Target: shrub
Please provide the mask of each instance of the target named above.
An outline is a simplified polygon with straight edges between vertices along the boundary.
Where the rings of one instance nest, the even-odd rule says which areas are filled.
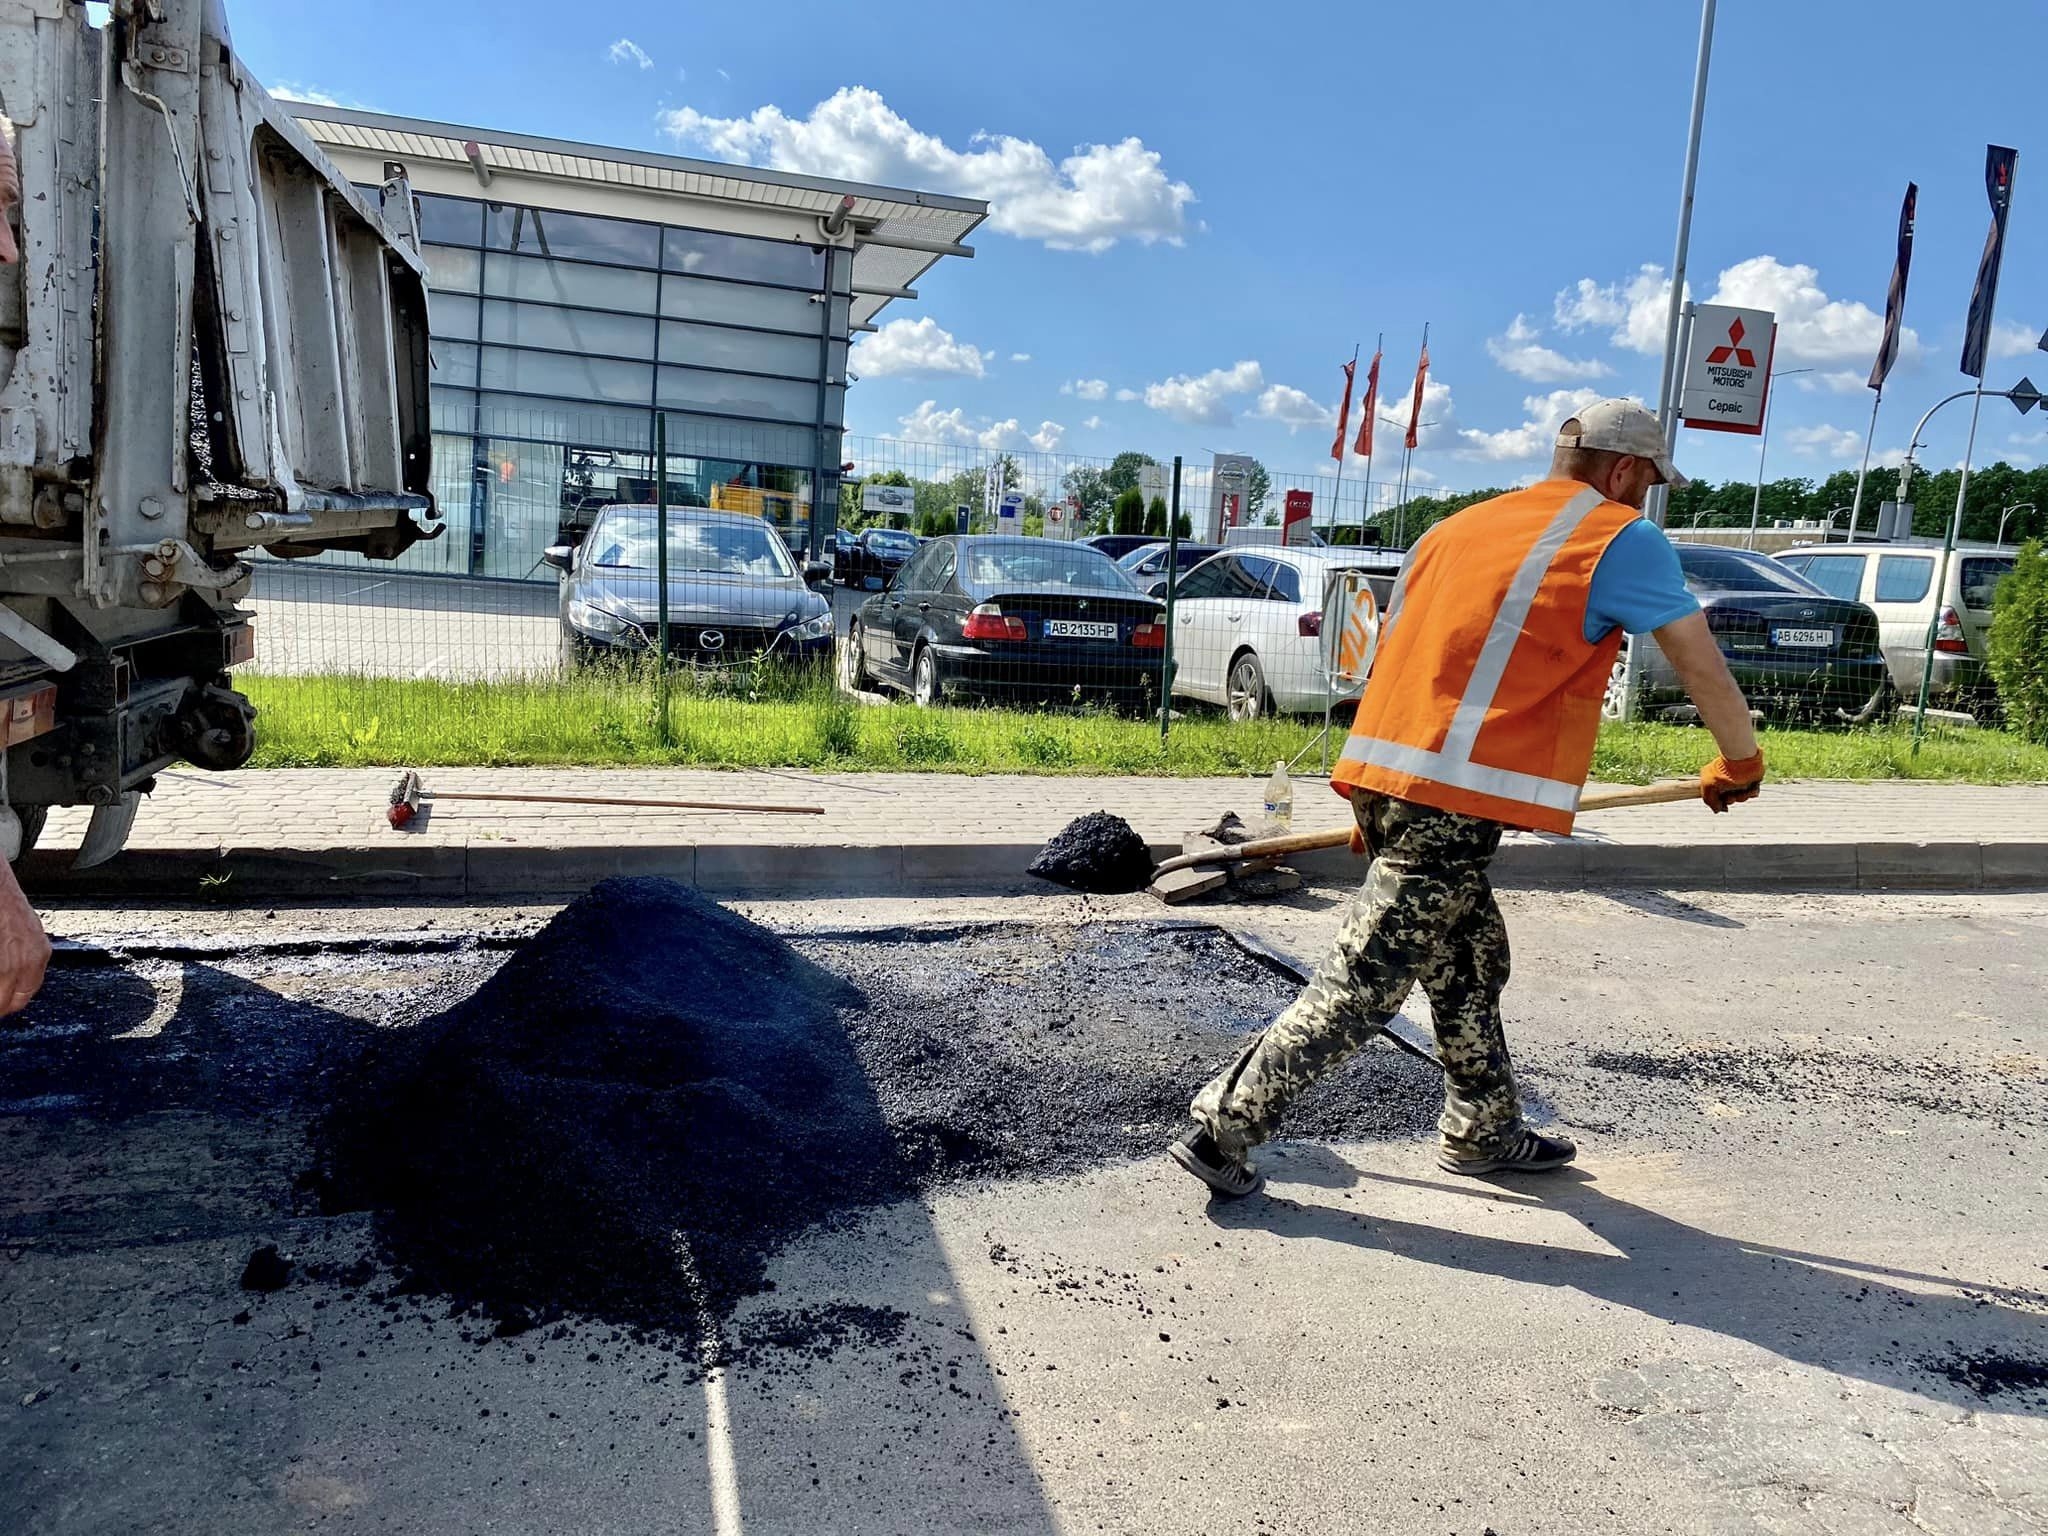
[[[899,755],[908,764],[932,764],[953,761],[956,756],[956,748],[951,733],[944,722],[924,710],[904,709],[896,725],[894,734]]]
[[[1149,535],[1165,538],[1168,532],[1168,517],[1166,504],[1163,498],[1154,497],[1147,508],[1143,531]]]
[[[1145,500],[1141,490],[1131,486],[1119,494],[1112,508],[1112,532],[1118,534],[1140,534],[1143,530],[1145,515]]]
[[[2014,570],[1999,584],[1987,644],[1988,666],[1998,690],[2009,728],[2028,741],[2048,745],[2048,557],[2039,541],[2031,541],[2020,550]]]

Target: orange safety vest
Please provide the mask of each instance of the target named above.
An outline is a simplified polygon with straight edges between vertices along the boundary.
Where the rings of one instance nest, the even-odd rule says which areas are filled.
[[[1583,637],[1593,572],[1612,539],[1641,514],[1576,481],[1550,480],[1465,509],[1432,528],[1411,550],[1396,588],[1371,674],[1332,781],[1341,794],[1356,788],[1522,828],[1569,835],[1593,754],[1603,698],[1621,641],[1618,630],[1593,643]]]

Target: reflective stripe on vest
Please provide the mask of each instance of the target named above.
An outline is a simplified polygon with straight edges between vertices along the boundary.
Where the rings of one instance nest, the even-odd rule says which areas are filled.
[[[1563,545],[1604,498],[1589,486],[1569,498],[1519,564],[1493,620],[1441,748],[1436,751],[1354,733],[1342,752],[1342,758],[1488,795],[1570,814],[1576,810],[1582,785],[1474,763],[1471,755],[1543,582]]]

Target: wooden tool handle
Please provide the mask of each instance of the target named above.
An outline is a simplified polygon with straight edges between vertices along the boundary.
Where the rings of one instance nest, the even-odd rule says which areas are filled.
[[[1349,845],[1352,830],[1347,827],[1325,831],[1286,834],[1171,858],[1158,865],[1154,876],[1199,865],[1258,859]],[[1591,792],[1581,796],[1580,813],[1643,805],[1680,802],[1699,798],[1700,790],[1697,780],[1677,780]]]
[[[824,807],[658,799],[500,792],[456,792],[427,789],[424,794],[428,800],[501,802],[718,811],[753,814],[794,815],[825,815]]]

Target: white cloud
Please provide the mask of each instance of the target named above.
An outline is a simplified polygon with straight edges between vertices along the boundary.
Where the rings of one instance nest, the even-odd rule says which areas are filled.
[[[352,110],[377,110],[365,103],[352,97],[341,95],[313,86],[286,80],[267,87],[268,93],[276,100]]]
[[[1142,398],[1140,392],[1129,388],[1118,388],[1115,392],[1115,399],[1120,402],[1128,403],[1136,401]]]
[[[1795,383],[1802,392],[1811,393],[1822,391],[1841,394],[1849,394],[1865,390],[1868,386],[1867,374],[1850,369],[1819,371],[1796,376]]]
[[[1213,369],[1200,376],[1178,375],[1161,382],[1147,385],[1142,395],[1147,406],[1188,425],[1230,426],[1234,420],[1228,398],[1258,391],[1264,383],[1261,367],[1256,361],[1242,360],[1227,369]]]
[[[609,46],[606,55],[608,61],[614,64],[632,64],[643,70],[651,69],[654,61],[639,45],[629,38],[621,37]]]
[[[1779,326],[1775,365],[1844,363],[1874,358],[1883,331],[1882,315],[1864,303],[1831,298],[1820,286],[1818,269],[1806,264],[1789,264],[1767,254],[1752,257],[1721,270],[1709,303],[1772,310]],[[1646,355],[1660,355],[1663,349],[1670,283],[1663,267],[1647,263],[1629,278],[1603,285],[1587,277],[1555,296],[1554,315],[1559,326],[1568,331],[1606,329],[1613,344]],[[1901,327],[1901,352],[1909,357],[1919,350],[1919,337],[1910,327]]]
[[[1063,425],[1049,420],[1041,421],[1040,428],[1026,439],[1035,450],[1047,453],[1055,452],[1059,447],[1066,430]]]
[[[1849,461],[1860,460],[1864,439],[1862,434],[1851,429],[1820,425],[1791,429],[1786,435],[1786,441],[1794,453],[1809,457],[1819,457],[1834,461]]]
[[[1071,395],[1086,401],[1099,402],[1106,398],[1110,388],[1104,379],[1076,379],[1061,384],[1059,392],[1064,395]],[[1119,391],[1119,398],[1125,398],[1125,392]]]
[[[1014,352],[1010,354],[1009,361],[1018,364],[1032,362],[1032,354],[1025,352]]]
[[[843,87],[802,117],[791,117],[775,106],[762,106],[744,118],[716,118],[687,107],[661,113],[660,124],[668,136],[727,160],[804,173],[916,187],[989,200],[993,229],[1060,249],[1103,252],[1123,240],[1180,242],[1187,228],[1187,205],[1195,200],[1191,186],[1168,179],[1158,155],[1133,136],[1114,145],[1088,144],[1058,162],[1036,143],[1002,134],[976,133],[964,151],[915,128],[871,88]]]
[[[1990,344],[1990,355],[1996,358],[2008,358],[2024,356],[2036,350],[2037,340],[2042,333],[2038,328],[2015,322],[1997,322],[1994,326]]]
[[[1464,445],[1460,456],[1491,462],[1508,462],[1549,457],[1554,447],[1557,429],[1567,418],[1603,397],[1597,390],[1584,388],[1557,390],[1524,398],[1522,403],[1526,419],[1518,426],[1493,432],[1466,428],[1458,434]]]
[[[1091,431],[1099,430],[1104,424],[1103,418],[1098,415],[1091,415],[1083,420],[1081,424],[1084,429]]]
[[[1250,413],[1255,418],[1273,421],[1286,426],[1291,436],[1303,428],[1329,429],[1335,425],[1335,411],[1298,388],[1275,383],[1264,390]]]
[[[1593,328],[1609,330],[1611,343],[1638,352],[1654,354],[1662,351],[1670,284],[1662,266],[1646,263],[1632,276],[1604,286],[1587,277],[1556,295],[1552,311],[1557,325],[1568,333]]]
[[[980,348],[958,340],[929,317],[915,319],[901,318],[888,321],[877,332],[861,336],[850,350],[848,368],[865,377],[958,375],[979,378],[985,375],[988,358]]]
[[[1538,343],[1539,331],[1518,312],[1504,334],[1487,340],[1488,353],[1505,371],[1532,382],[1559,383],[1603,377],[1612,372],[1607,364],[1597,359],[1574,359]]]
[[[944,411],[938,409],[934,400],[926,400],[898,420],[902,431],[898,435],[907,440],[945,444],[974,444],[978,438],[978,431],[968,423],[963,409],[957,407]]]

